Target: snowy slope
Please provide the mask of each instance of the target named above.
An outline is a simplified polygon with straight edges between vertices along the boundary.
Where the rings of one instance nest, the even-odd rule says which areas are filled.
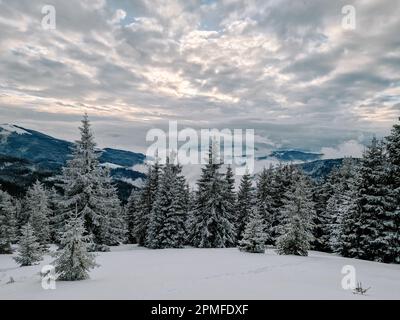
[[[309,257],[279,256],[269,249],[266,254],[249,254],[240,252],[236,249],[186,249],[150,250],[128,245],[119,247],[108,253],[100,253],[97,260],[102,266],[92,271],[90,280],[78,282],[57,282],[57,290],[42,290],[38,273],[41,267],[37,266],[19,268],[10,256],[0,255],[0,299],[400,299],[400,266],[343,258],[313,251]],[[341,270],[344,265],[353,265],[356,269],[358,279],[367,287],[372,286],[367,296],[354,295],[351,291],[342,290],[341,285],[342,275]],[[17,282],[10,284],[6,284],[11,275]],[[46,262],[52,261],[46,257]]]

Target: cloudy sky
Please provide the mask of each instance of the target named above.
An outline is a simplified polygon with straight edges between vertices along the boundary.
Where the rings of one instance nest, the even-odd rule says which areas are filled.
[[[384,136],[400,114],[400,0],[347,0],[343,1],[303,0],[180,0],[74,0],[64,1],[0,0],[0,121],[17,124],[71,140],[77,137],[76,128],[81,114],[86,110],[91,116],[100,145],[142,151],[146,148],[145,135],[150,128],[166,128],[168,120],[177,120],[182,127],[205,128],[255,128],[257,145],[267,148],[292,148],[321,151],[333,157],[343,153],[357,155],[366,141],[374,134]],[[56,30],[46,30],[42,28],[43,5],[53,5],[56,10]],[[351,4],[356,10],[356,30],[346,30],[342,24],[342,8]]]

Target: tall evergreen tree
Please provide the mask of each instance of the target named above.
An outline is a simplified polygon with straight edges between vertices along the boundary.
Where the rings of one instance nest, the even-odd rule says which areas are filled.
[[[28,223],[22,227],[20,241],[19,239],[18,255],[13,259],[21,266],[30,266],[42,260],[43,251],[42,250],[41,245],[38,240],[34,233],[34,228]]]
[[[358,182],[356,174],[356,169],[355,160],[351,158],[344,158],[342,165],[339,169],[335,170],[331,176],[331,181],[334,191],[327,203],[326,211],[327,209],[329,224],[328,228],[329,234],[329,241],[331,249],[333,252],[341,254],[346,250],[343,246],[343,220],[346,215],[348,215],[352,217],[357,214],[358,201],[357,194]]]
[[[159,186],[161,174],[161,166],[157,158],[153,164],[148,166],[147,178],[143,187],[140,192],[138,205],[137,212],[134,217],[133,224],[134,224],[133,231],[135,235],[138,245],[143,246],[145,245],[147,236],[149,220],[150,216],[152,212],[156,196]]]
[[[107,250],[106,244],[112,243],[116,243],[115,238],[116,233],[119,233],[121,228],[120,223],[122,218],[121,209],[117,200],[115,188],[112,186],[108,171],[101,167],[98,159],[100,154],[96,148],[96,145],[87,114],[85,114],[80,128],[81,138],[75,144],[72,157],[67,163],[58,179],[60,182],[59,186],[63,191],[63,198],[60,202],[60,206],[64,213],[59,217],[64,226],[61,226],[61,233],[65,230],[65,223],[69,218],[75,214],[76,206],[78,211],[78,215],[83,218],[85,229],[88,235],[93,238],[95,244],[92,249],[97,250]]]
[[[127,230],[127,242],[133,244],[137,243],[136,226],[136,222],[138,219],[139,213],[140,191],[133,189],[127,203],[125,207],[125,215]]]
[[[239,249],[242,251],[254,253],[265,253],[265,231],[263,218],[259,212],[255,207],[251,213],[247,223],[244,230],[242,239],[239,243]]]
[[[58,280],[72,281],[88,279],[89,277],[89,270],[97,266],[94,254],[88,252],[88,244],[90,240],[90,236],[85,236],[86,232],[84,226],[83,219],[76,214],[69,218],[65,230],[66,230],[62,237],[60,249],[55,254],[56,259],[54,262],[56,272],[58,276]]]
[[[331,175],[330,175],[322,182],[318,182],[314,184],[313,191],[313,201],[315,204],[315,211],[314,226],[313,232],[314,240],[311,247],[315,250],[320,251],[331,252],[330,243],[330,236],[329,227],[330,219],[328,207],[328,202],[334,194],[334,190],[332,182]]]
[[[118,196],[116,187],[114,186],[108,169],[103,169],[102,178],[97,187],[97,194],[96,196],[98,200],[96,206],[99,211],[100,220],[99,222],[101,231],[97,234],[94,240],[96,243],[108,246],[114,246],[120,244],[125,240],[126,228],[121,204]]]
[[[8,254],[13,252],[11,246],[16,236],[16,223],[15,214],[16,210],[13,201],[12,197],[6,192],[0,190],[0,254]]]
[[[60,181],[59,187],[63,190],[63,199],[59,202],[63,210],[63,214],[60,218],[62,222],[60,233],[65,232],[65,223],[74,215],[77,207],[78,215],[82,217],[87,233],[93,237],[99,237],[101,222],[101,216],[97,206],[99,197],[96,193],[101,177],[102,171],[99,165],[99,154],[96,150],[96,145],[87,114],[83,116],[81,128],[79,128],[81,136],[80,140],[76,141],[74,147],[72,155],[72,159],[68,160],[67,164],[62,170],[62,175],[58,178]]]
[[[388,195],[386,201],[388,206],[385,213],[385,233],[384,237],[387,244],[387,250],[384,255],[383,260],[386,262],[400,263],[400,186],[400,124],[398,123],[393,126],[390,136],[386,137],[386,142],[385,144],[387,153],[388,163],[387,177]]]
[[[243,234],[245,227],[249,220],[250,215],[255,207],[255,197],[254,188],[253,188],[251,175],[247,172],[242,176],[239,188],[237,197],[236,214],[236,219],[237,237],[239,241],[243,238]]]
[[[230,206],[224,196],[226,189],[226,185],[224,176],[220,171],[221,165],[218,154],[216,142],[210,145],[209,152],[208,163],[203,167],[201,176],[197,183],[197,188],[195,206],[191,214],[189,237],[189,242],[196,247],[209,248],[218,248],[230,246],[235,237],[234,234],[234,225],[230,222],[229,211]]]
[[[272,238],[273,226],[272,224],[273,220],[272,211],[273,213],[273,199],[271,194],[273,186],[273,168],[271,165],[269,169],[264,168],[258,177],[256,190],[256,209],[262,218],[264,227],[264,236],[266,244],[273,245],[275,240]]]
[[[159,186],[150,217],[146,242],[146,246],[156,249],[159,248],[180,248],[184,246],[185,242],[185,225],[187,205],[186,194],[186,186],[185,179],[180,175],[181,171],[181,166],[172,164],[168,160],[163,169]]]
[[[277,253],[286,255],[290,254],[307,256],[310,248],[310,244],[313,239],[312,232],[313,227],[314,205],[312,202],[312,195],[308,184],[305,177],[301,174],[298,174],[294,183],[294,191],[288,191],[286,197],[282,213],[283,221],[279,229],[281,234],[277,241]]]
[[[352,234],[356,234],[359,238],[357,248],[353,242],[350,250],[354,251],[358,248],[356,257],[369,260],[384,261],[389,243],[386,232],[386,226],[390,221],[386,215],[386,209],[387,189],[385,183],[385,175],[386,163],[382,144],[374,138],[371,145],[364,153],[361,163],[359,167],[360,183],[358,192],[359,204],[359,210],[358,219],[351,222],[355,223],[352,229]]]
[[[286,197],[288,193],[291,189],[293,184],[292,182],[296,171],[292,165],[279,164],[279,166],[275,167],[273,171],[273,177],[271,183],[270,189],[270,193],[272,200],[270,210],[271,210],[270,227],[270,234],[271,244],[276,244],[276,240],[280,235],[279,229],[281,224],[282,218],[282,211],[286,201]]]
[[[25,201],[26,208],[29,215],[29,222],[34,231],[35,235],[42,246],[47,244],[50,239],[50,217],[53,215],[50,208],[50,201],[48,192],[42,184],[38,180],[28,189]]]
[[[235,179],[233,171],[231,166],[229,165],[226,170],[225,178],[224,183],[225,181],[224,195],[226,215],[229,224],[233,226],[233,228],[228,228],[229,232],[227,233],[226,240],[226,247],[234,247],[237,243],[237,232],[235,228],[236,222],[236,205],[237,197],[235,191]]]

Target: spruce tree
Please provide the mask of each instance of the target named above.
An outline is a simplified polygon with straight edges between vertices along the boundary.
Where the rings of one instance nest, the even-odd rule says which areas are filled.
[[[112,184],[108,171],[103,168],[99,165],[99,160],[100,152],[96,149],[96,145],[89,120],[87,114],[85,114],[80,128],[81,138],[75,144],[72,157],[67,164],[62,170],[62,174],[57,178],[60,182],[59,186],[63,192],[63,198],[60,202],[60,206],[63,212],[59,218],[62,224],[75,214],[76,206],[78,211],[78,215],[83,218],[85,229],[88,235],[91,236],[94,242],[93,250],[99,250],[104,251],[108,250],[106,245],[119,243],[121,231],[122,213],[120,205],[116,195],[116,189]],[[65,230],[65,226],[61,226],[61,233]]]
[[[265,253],[265,238],[266,238],[263,218],[257,209],[253,209],[244,230],[242,240],[239,241],[239,250],[252,253]]]
[[[388,194],[386,200],[387,207],[385,213],[385,222],[384,241],[388,243],[383,257],[383,261],[387,262],[400,263],[400,186],[400,124],[396,123],[393,127],[390,135],[386,139],[385,144],[388,161],[388,167],[386,180],[387,182]]]
[[[127,203],[125,207],[125,215],[127,230],[127,242],[133,244],[137,243],[136,226],[136,221],[138,220],[139,212],[140,191],[133,189]]]
[[[357,172],[355,160],[351,158],[345,158],[340,168],[336,170],[334,170],[331,176],[331,181],[334,191],[327,203],[326,211],[327,210],[329,223],[328,227],[329,237],[329,243],[332,251],[343,255],[348,249],[344,248],[343,229],[343,222],[345,217],[351,219],[357,214],[358,202],[357,194],[358,186]]]
[[[66,230],[61,240],[61,245],[59,249],[55,254],[56,259],[54,263],[57,275],[59,280],[69,281],[84,280],[89,278],[89,270],[97,266],[95,262],[95,254],[88,252],[88,244],[90,240],[89,236],[85,235],[86,233],[82,217],[79,217],[77,213],[75,215],[69,218],[65,230]]]
[[[359,204],[359,214],[352,231],[359,237],[358,244],[357,257],[363,259],[379,261],[384,261],[389,243],[385,233],[387,225],[391,223],[386,214],[386,209],[387,189],[385,184],[386,164],[383,147],[381,143],[374,138],[371,144],[364,153],[361,163],[359,167],[360,183],[358,192]],[[357,249],[353,247],[352,250]]]
[[[50,207],[50,202],[49,195],[43,184],[37,181],[28,189],[25,201],[26,208],[29,215],[29,222],[34,231],[35,235],[42,246],[47,244],[50,239],[50,218],[52,214]]]
[[[19,239],[18,255],[13,259],[21,266],[30,266],[42,260],[43,251],[42,250],[41,245],[34,233],[34,228],[28,223],[22,227],[21,232],[20,241]]]
[[[87,114],[85,114],[82,120],[82,124],[79,129],[81,135],[80,140],[76,141],[74,147],[72,154],[72,159],[68,160],[67,165],[62,168],[62,175],[57,178],[60,182],[59,186],[63,192],[63,198],[60,203],[63,213],[60,219],[62,224],[60,232],[65,232],[65,223],[70,217],[74,216],[77,208],[78,215],[82,217],[87,233],[95,238],[100,236],[101,228],[101,215],[97,207],[98,194],[96,192],[101,179],[102,171],[99,165],[99,154],[96,150],[96,145]]]
[[[238,192],[236,208],[236,219],[237,237],[239,241],[243,238],[243,234],[246,224],[248,223],[251,212],[254,210],[255,204],[255,198],[254,189],[252,185],[252,179],[250,174],[247,172],[242,176]]]
[[[224,182],[225,182],[223,199],[224,199],[226,215],[227,220],[232,227],[233,228],[226,228],[226,247],[232,247],[236,246],[237,242],[237,232],[235,227],[236,223],[236,205],[237,197],[235,191],[235,180],[233,171],[231,166],[229,165],[226,170]]]
[[[306,178],[301,174],[295,174],[294,189],[287,192],[282,213],[283,222],[279,229],[281,235],[277,240],[277,250],[278,254],[283,254],[287,255],[291,254],[296,255],[307,256],[313,236],[312,235],[314,211],[314,205],[312,201],[312,195]]]
[[[214,140],[209,149],[208,163],[203,167],[201,176],[197,183],[197,188],[195,204],[191,216],[189,231],[189,241],[194,247],[209,248],[220,248],[229,246],[234,238],[234,226],[230,220],[229,211],[230,206],[224,196],[226,189],[225,177],[220,171],[221,165],[218,154],[217,145]]]
[[[273,218],[272,214],[273,210],[273,199],[271,193],[273,181],[273,168],[272,166],[268,169],[264,168],[259,175],[257,180],[256,195],[256,209],[262,218],[264,227],[265,240],[266,244],[273,245],[275,240],[272,238],[273,226],[272,224]]]
[[[133,232],[136,238],[136,242],[137,242],[139,246],[144,246],[146,242],[148,229],[149,219],[152,212],[155,199],[159,186],[160,179],[161,173],[161,166],[159,162],[158,158],[156,158],[153,164],[148,166],[148,171],[146,180],[144,185],[139,194],[139,198],[137,210],[137,214],[135,214],[133,222]]]
[[[149,221],[146,243],[147,247],[155,249],[164,248],[180,248],[184,246],[185,242],[185,225],[187,205],[186,198],[186,184],[184,178],[180,175],[181,171],[181,167],[172,163],[173,159],[170,159],[164,167],[162,173],[159,186]]]
[[[11,246],[16,236],[16,223],[15,214],[16,210],[13,201],[12,197],[6,192],[0,190],[0,254],[9,254],[13,252]]]
[[[279,164],[278,166],[274,168],[270,186],[271,204],[270,208],[271,212],[270,225],[269,230],[270,236],[270,240],[271,244],[276,244],[276,240],[280,235],[279,230],[282,220],[281,213],[286,200],[286,196],[292,187],[292,182],[295,171],[296,171],[292,165]]]
[[[94,240],[97,245],[115,246],[121,243],[125,240],[126,228],[121,203],[118,197],[117,190],[113,183],[108,169],[103,169],[100,182],[97,186],[97,190],[96,194],[97,202],[96,207],[99,213],[100,232],[94,235],[95,236]]]

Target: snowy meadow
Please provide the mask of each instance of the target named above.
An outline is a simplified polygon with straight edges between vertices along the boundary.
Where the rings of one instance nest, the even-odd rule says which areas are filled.
[[[90,279],[72,282],[56,281],[56,290],[43,290],[41,283],[40,271],[42,266],[52,261],[48,256],[39,265],[19,268],[10,255],[0,255],[0,299],[183,299],[325,299],[400,299],[400,266],[339,257],[335,255],[311,251],[308,257],[277,255],[274,250],[268,249],[265,254],[256,254],[244,253],[234,248],[228,249],[198,249],[194,248],[153,250],[138,247],[134,245],[123,245],[105,253],[99,253],[96,261],[102,266],[92,270]],[[356,295],[350,290],[343,290],[341,283],[344,276],[341,271],[345,265],[353,265],[357,272],[357,278],[367,287],[372,287],[365,295]],[[7,284],[11,276],[15,282]]]

